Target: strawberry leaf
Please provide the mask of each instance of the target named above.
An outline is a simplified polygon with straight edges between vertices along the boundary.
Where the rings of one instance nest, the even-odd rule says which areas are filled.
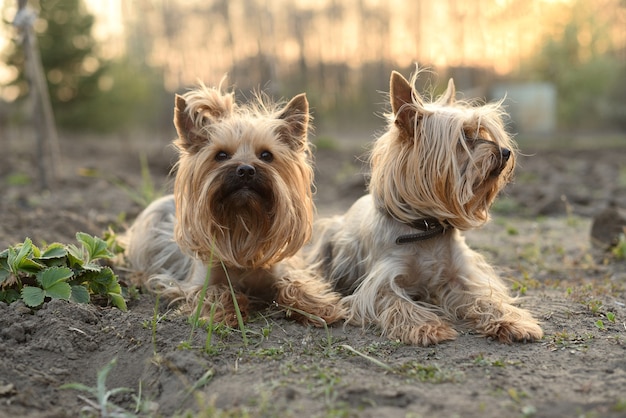
[[[1,266],[0,267],[0,285],[8,278],[11,273],[7,270]]]
[[[67,283],[63,281],[55,282],[52,286],[45,288],[46,296],[56,299],[70,300],[71,294],[72,293],[71,286]]]
[[[91,261],[101,258],[111,258],[114,256],[108,249],[107,243],[99,237],[95,237],[85,233],[79,232],[76,235],[77,240],[83,244],[89,256],[88,260]]]
[[[37,281],[42,285],[43,289],[47,290],[55,285],[60,282],[65,282],[74,275],[71,269],[66,267],[50,267],[45,270],[41,271],[37,276]]]
[[[18,271],[30,274],[35,274],[41,271],[46,266],[34,260],[29,258],[24,258],[18,263],[17,263],[16,267]]]
[[[85,262],[84,258],[85,256],[84,252],[83,247],[78,247],[72,244],[67,245],[68,257],[68,263],[70,267],[78,266],[81,267]]]
[[[66,256],[68,252],[62,244],[58,243],[50,244],[38,258],[38,259],[43,260],[62,258]]]
[[[30,238],[26,238],[24,242],[19,247],[19,252],[16,253],[14,258],[13,263],[18,263],[20,262],[31,254],[33,246],[32,242]]]
[[[114,293],[110,292],[108,296],[114,306],[115,306],[119,309],[125,312],[127,311],[127,306],[125,301],[122,295],[118,293]]]
[[[27,306],[32,307],[36,307],[41,305],[44,301],[45,295],[45,291],[40,288],[32,286],[26,286],[22,288],[21,295],[24,302]]]
[[[90,297],[89,292],[85,286],[79,285],[71,286],[71,296],[70,300],[79,303],[85,303],[85,304],[90,302]]]

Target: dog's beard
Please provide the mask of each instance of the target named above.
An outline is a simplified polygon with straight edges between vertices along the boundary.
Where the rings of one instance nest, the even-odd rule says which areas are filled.
[[[258,175],[252,180],[245,181],[235,175],[227,174],[216,192],[215,197],[210,198],[210,209],[216,228],[216,239],[220,246],[227,242],[231,252],[240,260],[255,260],[258,249],[258,242],[266,239],[272,227],[272,222],[276,215],[276,203],[274,197],[273,184],[262,175]]]
[[[512,154],[505,155],[500,147],[492,141],[482,141],[479,145],[466,150],[460,146],[457,152],[457,158],[462,168],[457,176],[452,177],[453,188],[454,192],[451,195],[454,201],[463,209],[455,212],[463,214],[462,219],[469,219],[473,217],[476,222],[475,227],[489,220],[489,209],[500,191],[510,180],[514,164]]]
[[[287,257],[294,255],[310,236],[312,209],[308,166],[294,165],[284,169],[255,166],[255,176],[246,180],[236,175],[236,165],[226,165],[216,168],[209,165],[205,174],[189,170],[187,164],[180,164],[177,175],[175,191],[177,206],[177,222],[175,236],[180,247],[186,252],[210,264],[224,263],[238,268],[266,268]],[[194,170],[199,168],[191,165]]]

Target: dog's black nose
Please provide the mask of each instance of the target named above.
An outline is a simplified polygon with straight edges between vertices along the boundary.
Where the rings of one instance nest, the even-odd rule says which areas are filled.
[[[511,150],[510,150],[506,148],[501,148],[500,151],[502,158],[506,161],[510,158],[511,154]]]
[[[237,176],[244,178],[250,178],[254,176],[256,172],[255,168],[253,166],[246,164],[241,164],[237,167],[236,172]]]

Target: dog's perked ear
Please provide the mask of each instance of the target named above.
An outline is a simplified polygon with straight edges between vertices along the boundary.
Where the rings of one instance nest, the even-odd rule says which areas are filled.
[[[305,93],[301,93],[290,100],[288,104],[281,110],[277,118],[285,121],[286,123],[285,128],[281,134],[291,147],[299,150],[306,141],[309,119],[309,104]]]
[[[194,146],[198,147],[207,142],[207,139],[197,134],[193,119],[187,110],[187,104],[184,98],[177,94],[175,97],[174,124],[179,137],[177,144],[188,151],[193,152]]]
[[[454,82],[452,78],[450,78],[448,82],[447,88],[446,90],[439,100],[442,103],[446,105],[453,105],[456,101],[456,90]]]
[[[421,101],[418,93],[413,91],[411,84],[398,72],[392,70],[390,81],[390,102],[393,114],[395,115],[395,123],[398,127],[406,132],[411,139],[414,135],[415,125],[417,113],[414,104],[414,100]]]

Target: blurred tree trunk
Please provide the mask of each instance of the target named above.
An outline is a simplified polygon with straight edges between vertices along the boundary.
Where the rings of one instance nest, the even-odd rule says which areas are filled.
[[[51,104],[48,89],[33,27],[36,16],[34,12],[26,7],[27,0],[18,0],[18,9],[13,24],[19,31],[25,58],[25,71],[30,87],[30,97],[33,108],[33,122],[35,126],[37,146],[38,180],[41,190],[50,188],[50,179],[56,178],[56,156],[58,152],[58,138]]]

